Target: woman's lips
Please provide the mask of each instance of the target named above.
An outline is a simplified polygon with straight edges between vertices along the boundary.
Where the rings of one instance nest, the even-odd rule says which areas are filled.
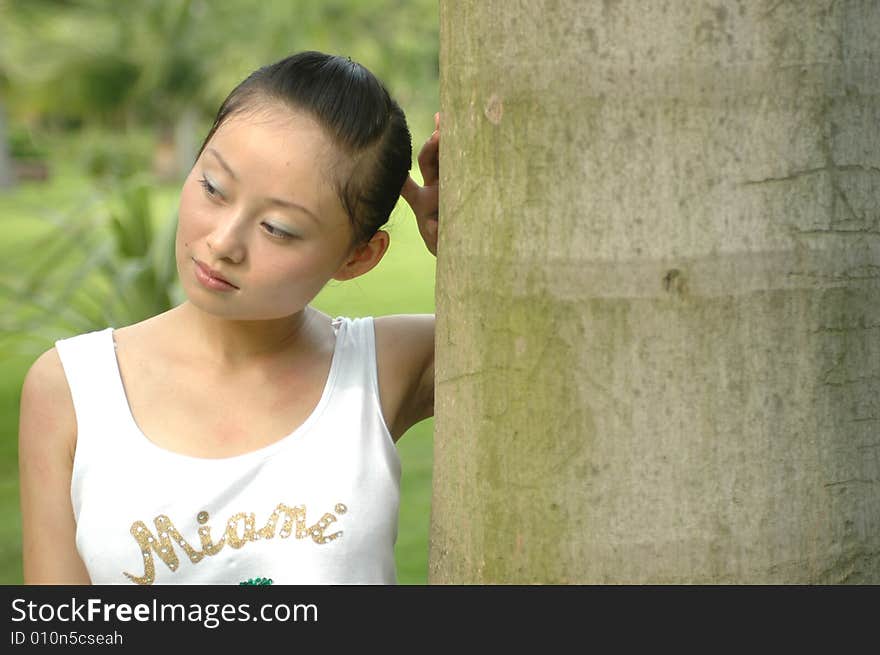
[[[206,266],[197,260],[192,258],[196,266],[195,270],[195,274],[197,278],[202,284],[208,288],[216,290],[233,290],[239,288],[221,276],[215,271]]]

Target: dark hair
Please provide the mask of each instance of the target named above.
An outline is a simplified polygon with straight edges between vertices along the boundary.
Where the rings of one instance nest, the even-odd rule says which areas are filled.
[[[338,148],[351,159],[351,166],[339,166],[333,184],[353,227],[355,244],[366,241],[389,219],[411,167],[412,143],[404,113],[379,80],[366,68],[348,58],[308,50],[255,70],[234,89],[222,103],[212,126],[199,151],[199,156],[220,125],[233,114],[258,107],[261,102],[274,100],[308,113],[325,129]]]

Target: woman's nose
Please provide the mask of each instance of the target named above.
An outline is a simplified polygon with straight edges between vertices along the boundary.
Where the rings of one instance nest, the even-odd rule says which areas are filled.
[[[245,258],[246,247],[244,230],[245,222],[240,214],[231,214],[224,219],[220,221],[211,232],[206,240],[209,249],[217,259],[225,259],[234,263],[240,263]]]

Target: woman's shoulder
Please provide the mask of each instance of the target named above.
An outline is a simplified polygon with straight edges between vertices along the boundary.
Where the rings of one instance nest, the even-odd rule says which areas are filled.
[[[134,341],[162,338],[162,335],[170,329],[173,330],[177,320],[176,316],[177,306],[162,313],[147,318],[141,321],[118,327],[113,328],[113,334],[115,339],[136,340]]]
[[[19,418],[20,449],[25,453],[30,451],[40,443],[62,448],[68,452],[72,458],[76,435],[76,419],[72,397],[57,347],[54,346],[41,354],[28,369],[22,384]]]
[[[377,345],[380,340],[387,343],[397,343],[402,347],[406,349],[414,348],[423,349],[429,345],[433,351],[433,344],[435,324],[435,314],[399,314],[373,317],[377,341]]]
[[[33,393],[40,393],[40,390],[51,389],[59,393],[63,391],[66,398],[70,400],[69,409],[74,412],[73,396],[70,385],[78,382],[82,386],[83,376],[94,369],[97,362],[106,362],[112,343],[114,347],[119,345],[120,340],[127,344],[127,349],[132,344],[149,348],[156,331],[156,320],[160,315],[139,322],[120,327],[107,326],[56,339],[54,346],[43,353],[34,363],[25,378],[25,382],[30,384]],[[66,411],[63,407],[58,411]]]
[[[57,346],[53,346],[37,357],[28,370],[24,378],[23,387],[34,393],[45,393],[46,389],[57,391],[62,388],[67,389],[66,379]]]
[[[44,414],[57,410],[60,418],[73,417],[73,405],[65,366],[66,358],[75,353],[78,360],[88,361],[92,350],[111,327],[90,330],[58,338],[53,345],[38,356],[28,369],[22,383],[22,409],[27,405],[46,405],[45,409],[41,410]]]
[[[338,315],[332,318],[325,316],[334,329],[344,323],[348,329],[354,329],[365,338],[371,331],[374,338],[376,354],[381,360],[389,360],[403,362],[411,361],[415,356],[424,355],[429,348],[433,353],[434,325],[434,314],[400,314],[399,315],[363,316],[350,316]]]
[[[131,362],[136,362],[139,367],[151,362],[156,363],[173,359],[173,353],[182,340],[181,336],[190,332],[186,319],[181,313],[179,305],[166,311],[137,322],[114,328],[112,332],[113,343],[118,360],[123,357]]]
[[[426,372],[433,374],[435,319],[434,314],[409,314],[374,317],[374,329],[380,377],[401,379],[409,387],[415,384],[423,384]]]

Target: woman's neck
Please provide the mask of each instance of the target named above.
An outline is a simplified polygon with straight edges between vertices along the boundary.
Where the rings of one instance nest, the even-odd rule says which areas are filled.
[[[180,330],[179,346],[185,348],[190,356],[214,367],[233,370],[249,368],[277,360],[278,355],[284,353],[294,354],[312,348],[320,334],[318,323],[319,313],[308,306],[294,315],[272,320],[244,321],[232,320],[207,313],[186,300],[170,312],[175,331]]]

